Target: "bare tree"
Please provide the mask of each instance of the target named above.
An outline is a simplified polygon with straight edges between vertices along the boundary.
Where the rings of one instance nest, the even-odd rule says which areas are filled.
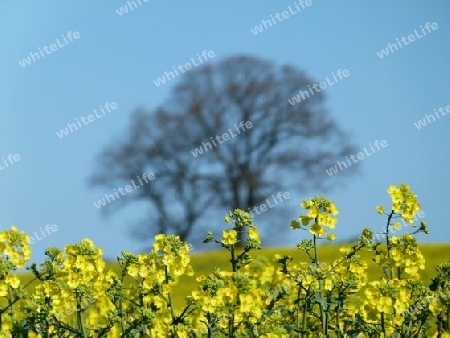
[[[268,61],[249,56],[236,56],[186,72],[173,90],[167,103],[153,111],[147,112],[140,110],[132,115],[129,137],[104,150],[100,157],[98,170],[91,178],[91,184],[106,186],[122,185],[143,172],[155,172],[156,179],[121,201],[122,205],[137,199],[148,202],[150,218],[139,236],[153,232],[175,232],[185,240],[190,236],[193,228],[204,222],[207,211],[240,208],[245,210],[262,203],[273,193],[285,189],[300,191],[311,188],[329,188],[325,170],[330,163],[350,153],[353,149],[346,136],[323,107],[324,97],[321,91],[292,106],[287,100],[301,90],[305,90],[315,82],[294,66],[277,66]],[[352,168],[340,174],[341,178],[351,172]],[[119,206],[112,204],[115,209]]]

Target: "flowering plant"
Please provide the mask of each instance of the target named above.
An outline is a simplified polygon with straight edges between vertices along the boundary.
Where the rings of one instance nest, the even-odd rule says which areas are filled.
[[[251,214],[238,209],[230,212],[224,219],[228,229],[223,230],[217,239],[210,231],[203,242],[215,244],[229,253],[229,269],[215,268],[210,274],[195,276],[198,287],[190,292],[184,308],[176,307],[172,298],[182,276],[194,277],[188,244],[175,235],[158,234],[150,252],[137,254],[123,252],[117,258],[117,269],[107,269],[100,250],[89,238],[65,247],[63,251],[53,247],[46,249],[46,260],[39,267],[33,263],[28,267],[38,285],[30,292],[13,271],[27,264],[31,253],[28,236],[14,227],[0,233],[0,337],[266,337],[450,337],[450,262],[438,264],[436,275],[429,286],[424,284],[421,274],[426,265],[414,235],[420,232],[429,233],[426,223],[422,221],[402,236],[391,235],[399,226],[395,219],[401,218],[411,225],[420,206],[408,185],[401,184],[387,189],[393,201],[388,213],[382,205],[375,208],[378,213],[388,218],[382,233],[376,234],[366,227],[353,245],[341,247],[338,257],[331,263],[320,262],[318,241],[335,239],[336,235],[327,231],[336,228],[338,210],[335,203],[320,195],[301,203],[304,213],[291,223],[291,229],[304,230],[308,237],[301,240],[296,246],[310,261],[295,260],[291,256],[279,254],[271,259],[253,256],[255,251],[261,250],[261,240]],[[369,280],[367,272],[368,263],[363,259],[371,256],[378,266],[378,278]]]

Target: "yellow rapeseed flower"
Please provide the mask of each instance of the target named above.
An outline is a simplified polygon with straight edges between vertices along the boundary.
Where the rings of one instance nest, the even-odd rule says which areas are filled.
[[[336,234],[333,233],[331,234],[327,237],[327,241],[328,240],[332,241],[336,239],[337,235],[336,237]]]
[[[237,234],[236,230],[224,230],[222,233],[223,237],[221,242],[224,244],[229,245],[231,245],[237,243]]]
[[[327,231],[321,226],[317,223],[314,223],[309,229],[310,233],[311,233],[319,237],[327,233]]]
[[[396,222],[392,224],[393,229],[397,230],[401,228],[401,226],[400,222]]]
[[[314,206],[316,205],[312,206],[311,206],[308,213],[308,217],[310,218],[314,218],[318,217],[319,213],[319,209],[318,206]]]
[[[255,226],[251,226],[248,231],[249,238],[259,241],[260,241],[260,237],[256,227]]]
[[[334,202],[330,202],[330,204],[328,208],[328,210],[332,215],[336,215],[339,214],[339,210],[336,207]]]

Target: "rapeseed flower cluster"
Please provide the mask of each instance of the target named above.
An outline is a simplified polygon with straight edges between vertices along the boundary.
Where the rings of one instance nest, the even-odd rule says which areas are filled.
[[[307,201],[306,200],[301,203],[302,208],[308,210],[308,214],[299,217],[300,223],[295,220],[291,222],[291,228],[296,229],[309,226],[309,232],[318,237],[328,234],[326,228],[334,229],[338,219],[332,216],[339,214],[339,212],[334,203],[330,201],[325,197],[321,196],[318,196]],[[335,233],[328,236],[328,240],[334,240],[336,237]]]
[[[297,246],[305,259],[299,260],[281,253],[271,259],[255,256],[254,252],[261,249],[260,235],[251,215],[239,209],[229,212],[224,219],[227,229],[221,230],[217,240],[211,231],[203,242],[215,244],[229,253],[229,268],[215,269],[209,274],[195,275],[190,262],[190,247],[177,236],[162,234],[156,236],[152,249],[147,253],[122,252],[117,258],[118,269],[106,269],[101,250],[89,238],[68,246],[63,251],[53,247],[46,249],[46,261],[38,267],[34,264],[28,267],[34,275],[35,289],[28,294],[14,270],[25,266],[31,255],[28,236],[14,227],[0,233],[0,337],[170,337],[265,337],[448,337],[450,333],[450,262],[438,265],[438,273],[429,286],[423,283],[421,272],[425,266],[425,260],[419,249],[414,234],[420,232],[428,233],[428,229],[423,222],[402,236],[392,236],[389,230],[397,228],[395,217],[401,217],[411,224],[420,208],[416,197],[407,185],[390,186],[388,192],[393,199],[390,213],[384,213],[384,207],[377,207],[378,213],[388,216],[383,238],[375,240],[373,232],[366,226],[354,245],[342,247],[337,258],[331,263],[321,262],[319,240],[334,240],[335,234],[328,234],[328,229],[335,229],[339,212],[334,203],[321,195],[302,202],[301,206],[308,213],[291,222],[291,228],[308,230]],[[184,308],[175,306],[172,295],[180,286],[180,278],[194,278],[199,286],[187,296]],[[379,279],[369,281],[367,275],[368,263],[362,257],[368,257],[378,264]]]

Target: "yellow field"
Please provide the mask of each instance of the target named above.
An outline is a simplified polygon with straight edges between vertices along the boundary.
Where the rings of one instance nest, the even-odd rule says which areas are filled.
[[[180,287],[177,294],[173,295],[178,309],[185,304],[184,297],[197,287],[197,283],[195,277],[204,274],[210,274],[215,267],[222,269],[231,270],[231,266],[229,262],[230,257],[228,251],[225,250],[221,251],[216,251],[197,254],[192,254],[192,263],[195,273],[194,277],[189,277],[183,276],[180,282]],[[436,265],[441,262],[450,261],[450,243],[444,244],[423,244],[419,246],[426,260],[426,269],[421,273],[427,285],[436,274]],[[310,261],[306,255],[294,248],[264,248],[256,254],[271,259],[275,254],[284,255],[290,255],[295,259],[302,260],[306,262]],[[324,245],[319,248],[320,260],[322,262],[331,263],[336,259],[340,257],[339,248],[347,245],[343,244],[334,244],[332,245]],[[373,251],[372,253],[363,253],[363,260],[372,262],[368,267],[368,281],[372,280],[382,278],[383,272],[371,259],[374,255]]]
[[[228,251],[225,250],[221,251],[214,251],[195,254],[191,256],[191,262],[195,272],[195,276],[191,277],[183,276],[180,281],[174,292],[174,302],[177,309],[182,309],[185,304],[185,297],[198,286],[195,278],[202,274],[206,275],[210,274],[215,267],[226,270],[231,270],[231,266],[229,262],[230,257]],[[423,244],[419,246],[426,260],[426,269],[421,273],[427,285],[436,274],[436,265],[441,262],[450,261],[450,243],[445,244]],[[256,253],[270,259],[276,254],[283,255],[289,255],[298,260],[302,260],[306,262],[310,261],[306,255],[294,248],[285,248],[264,248]],[[319,250],[320,258],[321,262],[331,263],[340,256],[339,248],[347,245],[343,244],[322,245]],[[369,258],[373,257],[373,253],[363,253],[364,260],[371,263],[368,267],[368,280],[370,281],[381,278],[383,274],[382,270]],[[25,283],[33,277],[29,274],[21,274],[21,278]],[[112,269],[119,272],[118,264],[108,264],[107,269]],[[32,290],[36,282],[34,282],[27,288],[28,292]]]

